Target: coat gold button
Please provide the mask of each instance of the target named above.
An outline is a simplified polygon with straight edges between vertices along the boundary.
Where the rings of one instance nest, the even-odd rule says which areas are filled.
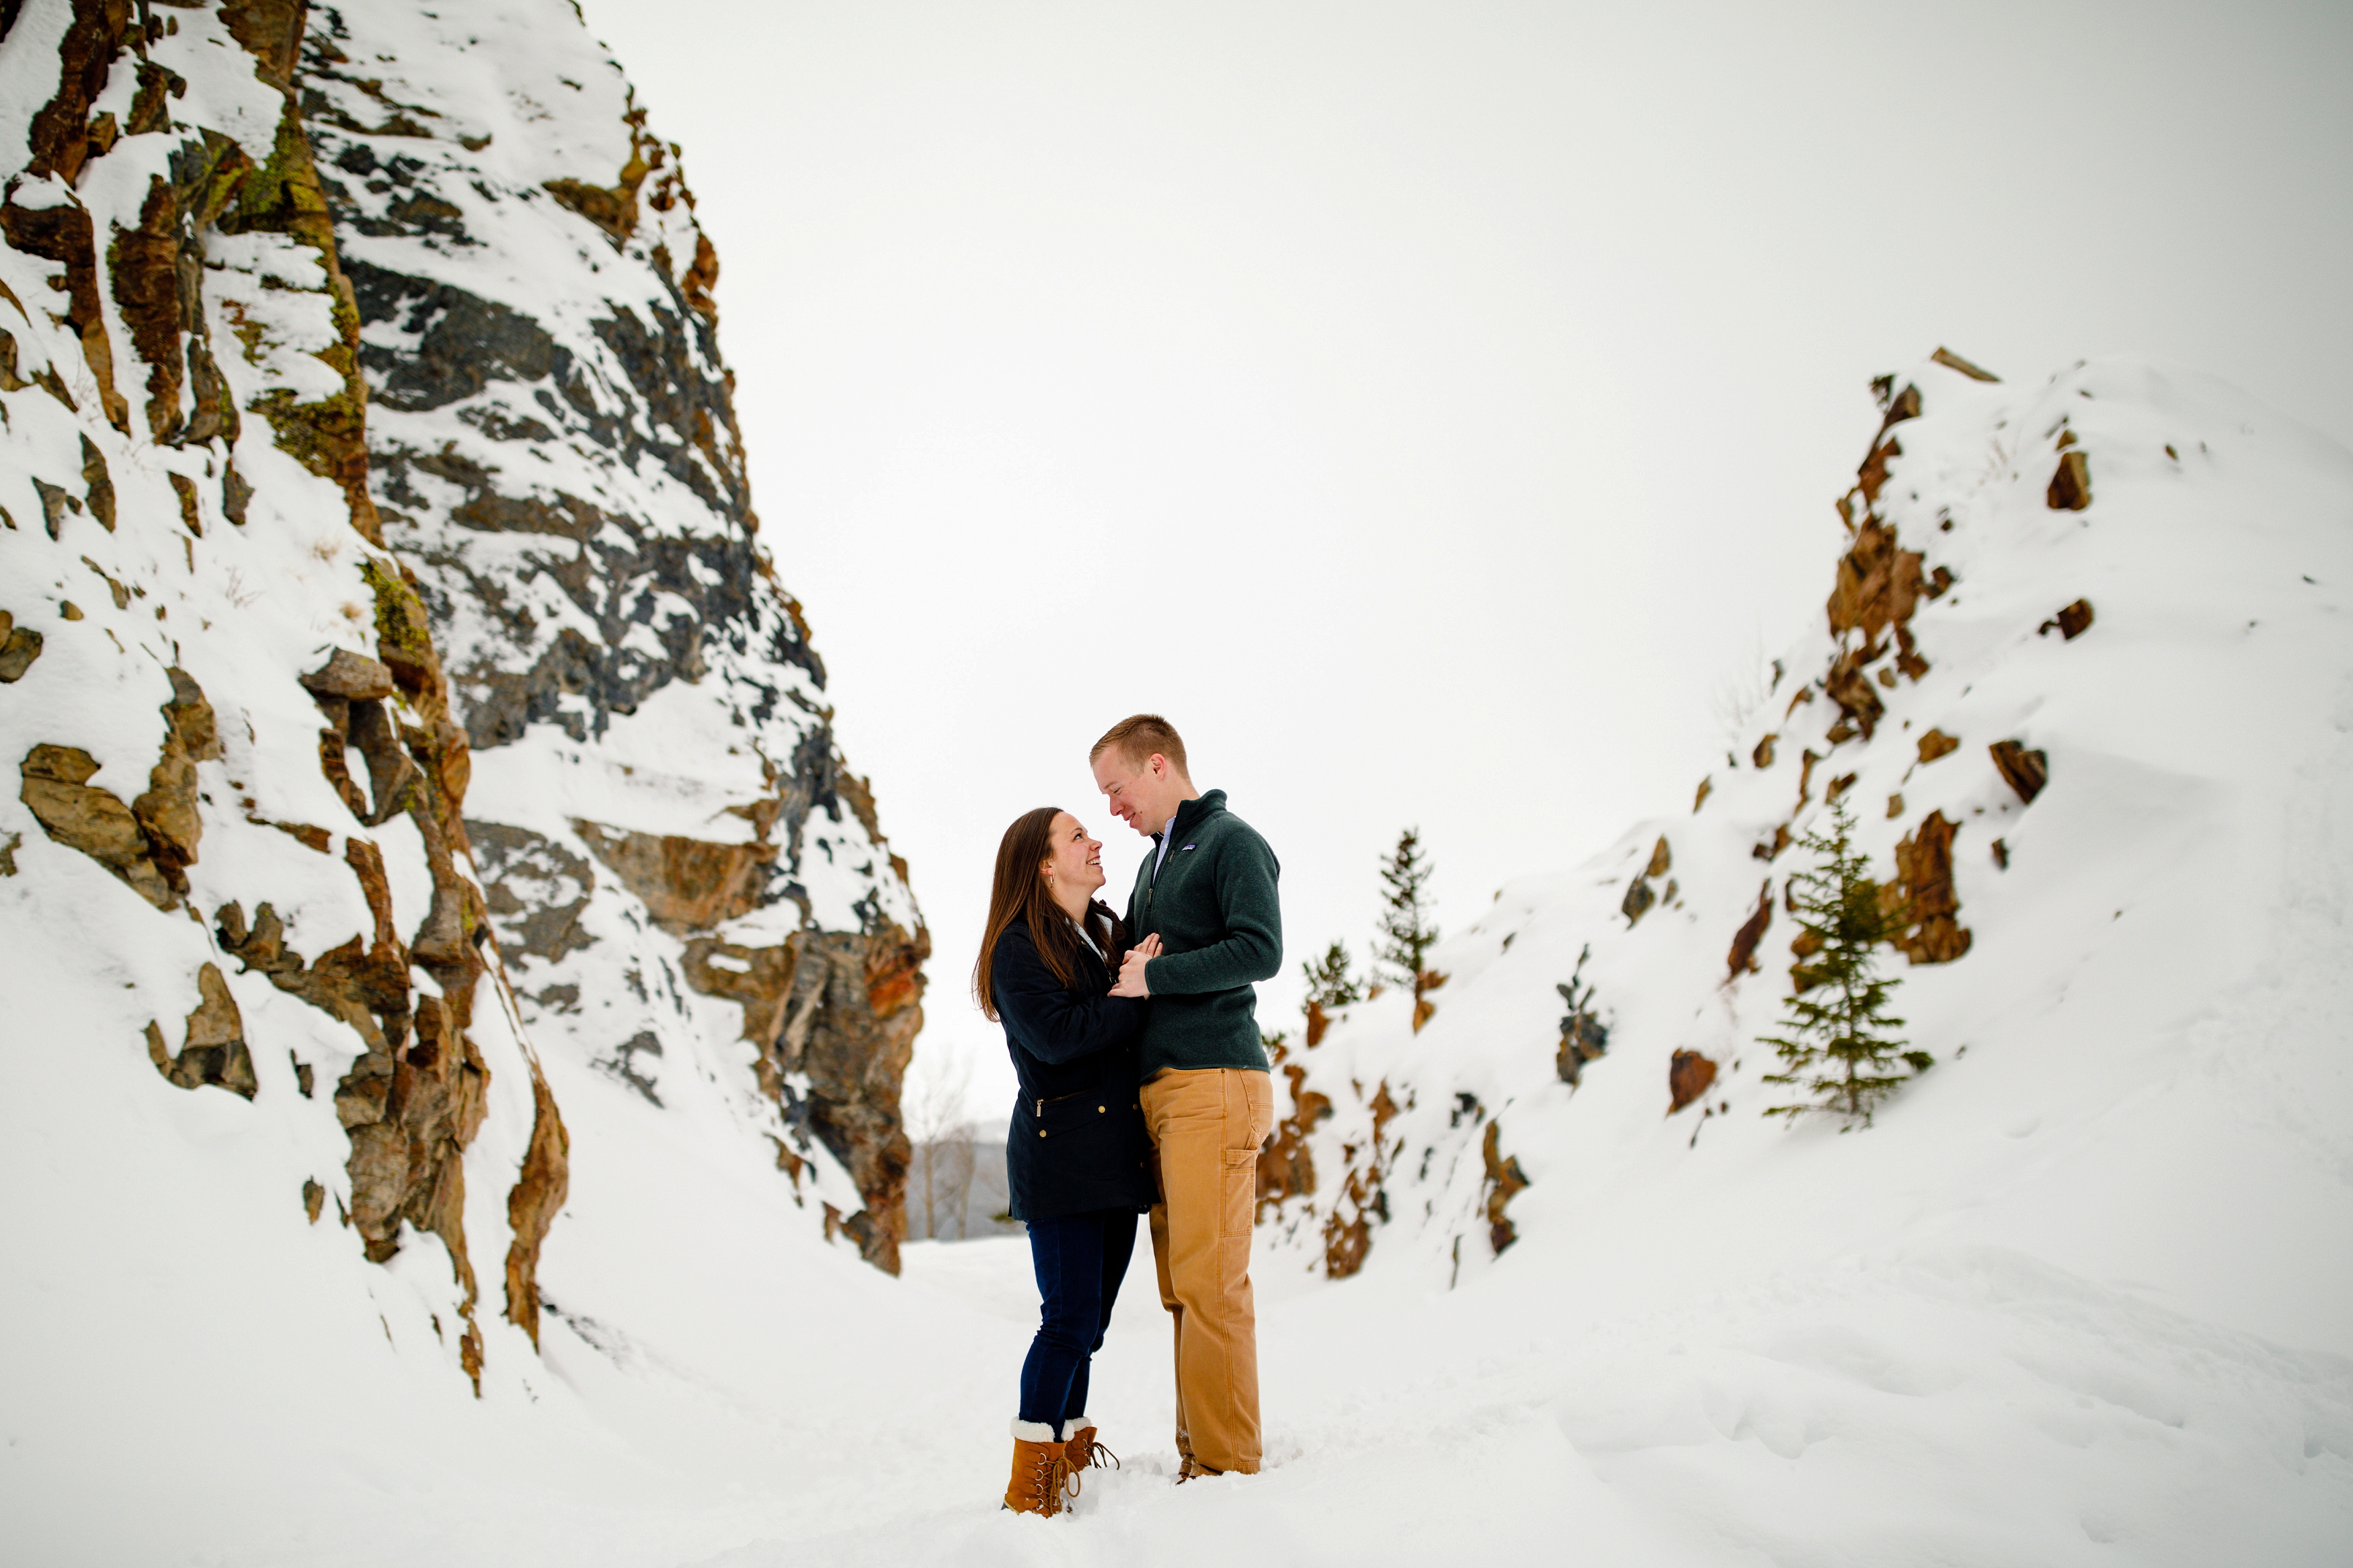
[[[1108,1108],[1099,1104],[1098,1109],[1099,1113],[1104,1113]]]
[[[1040,1129],[1039,1135],[1041,1139],[1048,1136],[1047,1131]]]

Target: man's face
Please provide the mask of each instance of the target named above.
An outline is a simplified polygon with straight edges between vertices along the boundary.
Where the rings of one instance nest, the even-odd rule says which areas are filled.
[[[1155,752],[1139,763],[1125,758],[1115,748],[1108,749],[1092,763],[1093,776],[1113,816],[1147,837],[1162,830],[1173,814],[1175,788],[1171,771],[1165,757]]]

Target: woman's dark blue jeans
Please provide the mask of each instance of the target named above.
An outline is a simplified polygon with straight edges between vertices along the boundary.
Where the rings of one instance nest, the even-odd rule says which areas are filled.
[[[1056,1426],[1085,1414],[1092,1354],[1101,1348],[1134,1245],[1138,1216],[1133,1210],[1104,1210],[1029,1222],[1029,1236],[1041,1302],[1040,1322],[1024,1365],[1020,1384],[1019,1419]]]

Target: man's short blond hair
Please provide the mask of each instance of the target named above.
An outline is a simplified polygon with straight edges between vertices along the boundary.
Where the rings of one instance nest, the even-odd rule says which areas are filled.
[[[1155,752],[1164,756],[1178,773],[1190,776],[1183,741],[1170,722],[1157,714],[1137,714],[1124,720],[1106,731],[1091,748],[1089,758],[1091,765],[1107,751],[1114,751],[1131,765],[1143,766]]]

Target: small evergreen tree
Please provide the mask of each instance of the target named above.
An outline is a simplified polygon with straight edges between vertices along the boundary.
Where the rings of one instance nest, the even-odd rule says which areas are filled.
[[[1385,886],[1384,909],[1377,926],[1381,938],[1374,949],[1374,959],[1396,983],[1412,987],[1418,1004],[1425,988],[1424,956],[1440,937],[1425,889],[1432,868],[1420,848],[1417,828],[1404,829],[1392,855],[1379,874]]]
[[[1365,999],[1363,986],[1350,972],[1351,962],[1344,942],[1335,940],[1320,961],[1302,963],[1302,974],[1307,987],[1303,1007],[1305,1027],[1305,1043],[1310,1049],[1320,1044],[1331,1021],[1330,1013]]]
[[[1327,1013],[1363,1001],[1362,984],[1351,973],[1351,960],[1344,942],[1335,940],[1320,961],[1302,963],[1302,974],[1306,986],[1305,1006]]]
[[[1843,1130],[1870,1125],[1873,1109],[1905,1080],[1892,1071],[1900,1059],[1915,1075],[1934,1064],[1928,1053],[1909,1049],[1894,1032],[1905,1021],[1885,1012],[1889,994],[1899,982],[1877,974],[1875,948],[1888,931],[1876,884],[1863,875],[1868,862],[1853,847],[1854,818],[1843,799],[1831,802],[1830,828],[1810,831],[1799,842],[1814,858],[1813,866],[1791,875],[1788,900],[1804,931],[1798,941],[1802,961],[1792,972],[1799,987],[1786,1002],[1781,1036],[1762,1038],[1776,1048],[1785,1068],[1762,1081],[1798,1088],[1798,1103],[1770,1107],[1765,1114],[1793,1116],[1817,1110],[1841,1116]]]

